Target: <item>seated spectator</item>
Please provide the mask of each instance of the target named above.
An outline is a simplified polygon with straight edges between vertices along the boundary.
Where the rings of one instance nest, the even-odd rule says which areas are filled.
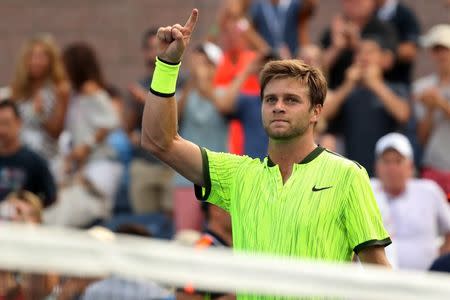
[[[22,125],[21,138],[24,144],[47,160],[53,173],[56,169],[56,159],[58,152],[58,146],[57,141],[64,127],[64,123],[68,104],[70,88],[65,69],[58,49],[52,37],[48,35],[40,35],[28,40],[23,49],[21,56],[16,68],[16,73],[11,88],[12,92],[11,96],[18,106],[22,120]]]
[[[20,132],[22,123],[18,109],[14,102],[8,100],[0,101],[0,201],[4,201],[9,194],[14,192],[25,191],[31,192],[39,197],[42,205],[46,207],[52,204],[56,199],[56,186],[52,175],[45,160],[22,144],[20,140]]]
[[[204,202],[202,207],[206,217],[207,225],[203,233],[195,244],[195,248],[200,249],[206,249],[212,247],[232,247],[232,236],[231,217],[226,211],[214,205]],[[234,295],[228,295],[197,290],[192,285],[188,285],[183,289],[178,290],[176,294],[176,299],[180,300],[199,299],[234,299]]]
[[[420,32],[420,24],[414,11],[402,2],[398,0],[376,0],[378,9],[377,14],[377,18],[392,25],[396,32],[398,40],[398,46],[396,50],[396,56],[395,63],[391,70],[386,75],[386,79],[390,81],[390,82],[401,83],[409,88],[411,84],[412,74],[414,61],[417,56],[418,41]]]
[[[215,45],[209,42],[207,42],[198,46],[191,55],[190,66],[190,78],[181,94],[178,101],[179,123],[179,131],[181,136],[197,144],[212,150],[222,152],[227,152],[228,122],[224,115],[219,111],[213,103],[212,86],[217,65],[222,59],[222,51]],[[174,179],[175,188],[174,209],[175,226],[177,231],[189,229],[200,231],[202,226],[203,220],[200,209],[200,203],[196,200],[192,183],[177,173]]]
[[[110,217],[113,209],[113,199],[122,175],[122,167],[117,160],[117,155],[107,142],[107,137],[109,133],[120,125],[118,117],[110,98],[106,92],[104,81],[100,67],[94,52],[89,46],[83,43],[77,43],[69,46],[65,51],[63,56],[70,79],[75,92],[68,112],[67,129],[72,141],[72,149],[66,159],[68,167],[68,171],[72,177],[70,185],[61,190],[59,201],[44,214],[45,223],[72,226],[87,226]]]
[[[349,158],[358,162],[366,168],[370,176],[373,174],[374,157],[373,152],[377,140],[387,133],[400,129],[408,122],[410,115],[410,108],[405,88],[385,81],[383,77],[383,72],[389,69],[393,61],[393,50],[396,46],[391,44],[381,36],[368,36],[363,38],[359,44],[353,65],[348,69],[344,83],[338,88],[331,92],[324,106],[323,116],[330,121],[340,113],[343,127],[343,135],[345,146],[345,155]]]
[[[130,179],[129,195],[132,211],[137,214],[157,213],[161,212],[170,215],[173,209],[173,192],[172,183],[173,173],[171,169],[165,165],[140,146],[140,142],[142,119],[145,101],[152,78],[154,70],[157,50],[156,28],[152,28],[144,33],[142,41],[142,47],[143,61],[145,64],[145,74],[139,82],[134,83],[129,86],[128,104],[126,108],[127,132],[133,145],[133,157],[129,167]]]
[[[412,147],[409,141],[405,136],[398,133],[390,133],[379,140],[376,145],[376,170],[377,178],[372,180],[372,185],[376,199],[381,209],[384,223],[391,236],[398,256],[394,258],[400,269],[410,269],[427,270],[439,255],[450,252],[450,206],[446,203],[446,199],[444,194],[437,184],[430,180],[424,179],[413,179],[414,168]],[[441,235],[445,238],[440,250],[437,240]]]
[[[321,44],[324,49],[324,68],[328,74],[328,83],[330,88],[334,89],[341,85],[345,78],[346,70],[351,65],[354,60],[354,52],[358,49],[361,36],[371,35],[384,37],[386,39],[391,39],[396,40],[396,36],[394,28],[390,25],[382,22],[377,19],[375,15],[376,5],[375,0],[340,0],[342,9],[342,12],[338,14],[334,17],[330,26],[322,35]]]
[[[424,147],[423,166],[423,171],[422,176],[436,181],[444,190],[450,200],[450,158],[449,154],[450,144],[450,25],[437,25],[431,29],[423,39],[423,45],[429,49],[434,66],[435,72],[416,81],[413,86],[413,91],[415,100],[415,109],[416,115],[419,121],[418,126],[418,134],[419,140]]]
[[[286,1],[276,0],[258,0],[253,2],[250,8],[250,22],[257,32],[261,35],[274,51],[278,53],[283,58],[289,58],[296,57],[300,47],[310,42],[309,33],[309,23],[315,9],[317,0],[290,0]]]

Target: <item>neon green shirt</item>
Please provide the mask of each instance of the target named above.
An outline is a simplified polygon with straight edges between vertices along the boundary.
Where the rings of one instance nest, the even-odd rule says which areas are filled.
[[[358,164],[318,146],[300,163],[294,165],[291,177],[283,184],[279,167],[266,158],[262,161],[243,156],[214,152],[201,148],[206,186],[203,190],[196,186],[196,193],[198,198],[219,206],[229,212],[232,218],[233,248],[239,251],[340,262],[351,261],[354,252],[358,253],[362,248],[375,245],[386,246],[392,242],[384,228],[378,207],[365,169]]]

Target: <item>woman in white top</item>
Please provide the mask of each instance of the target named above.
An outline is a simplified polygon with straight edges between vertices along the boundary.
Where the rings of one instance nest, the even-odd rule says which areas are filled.
[[[104,89],[105,85],[101,70],[95,54],[91,47],[83,43],[74,43],[64,50],[63,58],[74,92],[68,111],[66,126],[67,133],[70,137],[70,148],[66,158],[67,171],[77,180],[71,181],[70,185],[61,191],[59,202],[44,215],[44,219],[50,223],[61,225],[78,226],[87,226],[96,221],[103,220],[110,216],[113,205],[113,198],[122,173],[122,167],[116,159],[116,154],[112,148],[107,145],[106,138],[109,132],[119,126],[119,120],[110,98]]]
[[[23,125],[21,135],[23,143],[42,156],[53,166],[54,159],[58,152],[58,147],[57,140],[63,129],[69,96],[69,84],[59,50],[53,39],[50,35],[39,35],[26,42],[24,46],[19,60],[17,64],[15,74],[11,86],[12,97],[16,102],[19,108],[21,114]]]

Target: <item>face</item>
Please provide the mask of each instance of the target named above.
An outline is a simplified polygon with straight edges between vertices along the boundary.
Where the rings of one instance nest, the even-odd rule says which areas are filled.
[[[39,79],[44,77],[48,74],[50,67],[50,58],[43,45],[37,44],[32,47],[31,52],[29,58],[28,66],[30,77],[33,79]]]
[[[401,191],[405,188],[407,180],[412,177],[413,173],[413,162],[402,155],[398,151],[394,150],[388,150],[379,157],[376,163],[376,172],[377,176],[380,180],[385,188],[389,191],[397,192]]]
[[[450,66],[450,49],[443,46],[435,46],[430,49],[432,58],[437,68],[447,70]]]
[[[11,108],[2,108],[0,111],[0,147],[6,147],[11,144],[15,142],[19,137],[21,121],[18,119]]]
[[[156,36],[152,36],[147,39],[147,40],[143,48],[143,54],[145,63],[149,68],[153,68],[156,60],[157,52],[157,40]]]
[[[373,0],[341,0],[341,4],[344,15],[351,20],[357,20],[369,18],[373,13],[375,9],[375,1]]]
[[[321,109],[320,105],[312,108],[307,88],[293,78],[271,80],[264,89],[264,95],[262,101],[262,115],[263,125],[268,136],[273,140],[286,141],[302,136],[309,130],[312,132],[314,125],[317,122]]]
[[[362,40],[357,51],[355,58],[355,62],[363,68],[373,65],[381,65],[383,62],[383,51],[376,42],[369,40]]]

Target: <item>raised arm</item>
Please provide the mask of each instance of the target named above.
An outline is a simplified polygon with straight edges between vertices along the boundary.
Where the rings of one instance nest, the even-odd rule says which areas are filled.
[[[202,186],[204,185],[201,152],[198,146],[180,137],[177,132],[177,104],[174,95],[179,66],[184,52],[189,42],[198,18],[198,10],[194,9],[185,25],[176,24],[172,26],[162,27],[158,29],[157,37],[158,41],[158,58],[151,86],[151,91],[147,97],[143,114],[143,119],[141,141],[142,147],[149,151],[195,184]]]

